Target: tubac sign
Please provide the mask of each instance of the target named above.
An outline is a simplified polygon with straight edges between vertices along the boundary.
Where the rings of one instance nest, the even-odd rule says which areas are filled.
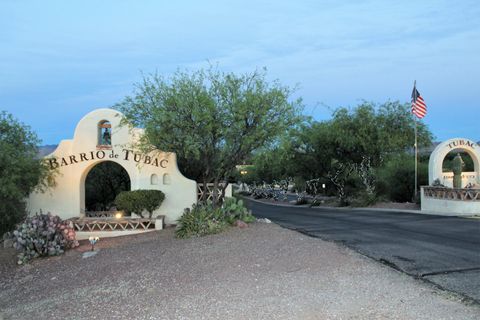
[[[30,195],[28,201],[28,209],[31,214],[41,211],[56,214],[65,219],[84,216],[86,212],[85,185],[88,173],[98,164],[104,162],[113,162],[121,166],[126,172],[130,180],[131,190],[145,189],[160,190],[166,195],[159,209],[155,211],[153,216],[164,215],[166,224],[175,223],[182,214],[185,208],[189,208],[197,201],[197,189],[196,182],[185,178],[177,168],[176,154],[157,150],[146,154],[137,151],[136,147],[143,134],[143,130],[121,123],[123,115],[114,109],[98,109],[84,116],[76,126],[73,139],[62,140],[54,152],[45,158],[46,163],[57,173],[55,177],[56,185],[45,193],[35,192]]]
[[[461,176],[461,186],[463,187],[470,184],[473,185],[480,185],[480,149],[477,143],[471,140],[463,138],[454,138],[440,143],[433,151],[430,156],[429,163],[429,185],[432,185],[435,181],[439,181],[442,184],[448,187],[453,187],[453,172],[443,172],[443,162],[448,153],[453,152],[464,152],[469,154],[473,162],[474,168],[474,172],[464,172]]]
[[[447,144],[450,150],[452,149],[461,148],[465,148],[470,147],[468,148],[474,149],[477,144],[474,142],[470,140],[461,139],[457,139],[452,141]]]
[[[81,152],[75,155],[69,155],[65,157],[57,158],[55,157],[51,158],[47,158],[51,169],[56,169],[60,167],[76,164],[80,162],[95,160],[119,159],[120,158],[126,161],[134,161],[134,162],[163,168],[167,168],[168,163],[168,159],[161,159],[147,155],[136,153],[132,150],[126,149],[122,149],[122,154],[121,156],[113,150],[108,154],[102,150],[85,152]]]

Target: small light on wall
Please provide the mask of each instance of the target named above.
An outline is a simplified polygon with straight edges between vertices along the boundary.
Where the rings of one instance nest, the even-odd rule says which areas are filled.
[[[115,218],[118,219],[122,218],[122,213],[121,212],[117,212],[115,215]]]

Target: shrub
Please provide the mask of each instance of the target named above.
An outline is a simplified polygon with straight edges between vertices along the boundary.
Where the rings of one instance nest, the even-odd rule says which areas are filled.
[[[218,233],[225,229],[227,227],[227,223],[223,218],[223,214],[221,208],[214,208],[210,202],[208,203],[194,204],[192,209],[186,209],[178,221],[177,229],[175,231],[176,237],[183,238],[195,237]]]
[[[238,200],[232,197],[233,198],[226,198],[221,207],[215,208],[211,202],[197,204],[192,207],[192,209],[186,209],[178,222],[177,228],[175,232],[177,237],[182,238],[186,238],[218,233],[222,231],[230,225],[233,225],[238,219],[247,223],[254,222],[256,219],[244,205],[243,200]]]
[[[135,190],[133,191],[124,191],[118,194],[115,200],[115,205],[116,203],[118,209],[124,211],[126,215],[131,215],[131,213],[134,213],[142,217],[143,217],[143,211],[147,211],[149,215],[149,218],[152,218],[153,211],[159,208],[163,201],[165,197],[164,193],[159,190]]]
[[[310,203],[310,207],[315,207],[320,206],[325,203],[325,200],[317,199],[319,198],[314,197]]]
[[[442,184],[440,180],[440,178],[439,180],[438,178],[434,180],[432,184],[432,186],[440,187],[444,187],[446,186]]]
[[[294,177],[293,182],[293,186],[291,190],[291,192],[298,192],[296,193],[304,192],[306,189],[306,181],[302,177],[296,176],[298,177]]]
[[[27,215],[25,202],[22,198],[21,200],[17,199],[8,199],[8,201],[4,201],[3,197],[0,194],[0,235],[8,233],[13,230],[16,224],[22,221]]]
[[[367,207],[373,205],[378,202],[382,200],[382,198],[376,193],[370,193],[363,190],[356,194],[356,198],[352,199],[351,205],[355,207]]]
[[[294,204],[297,205],[303,205],[308,204],[308,199],[307,201],[306,194],[304,192],[297,194],[297,198]]]
[[[13,241],[15,249],[21,251],[18,256],[18,263],[22,264],[38,257],[47,256],[53,256],[62,254],[67,249],[78,246],[78,243],[75,239],[75,232],[69,221],[62,221],[58,216],[50,214],[43,214],[41,213],[34,216],[26,218],[23,223],[19,224],[13,232]]]
[[[224,218],[228,223],[233,224],[238,220],[241,220],[248,223],[255,221],[256,219],[251,213],[244,205],[243,200],[238,200],[232,197],[233,198],[226,198],[221,208],[223,220]]]
[[[414,157],[406,154],[400,154],[386,162],[383,167],[379,169],[378,174],[379,179],[377,184],[378,190],[384,193],[391,201],[404,202],[411,201],[414,195],[415,165]],[[428,164],[424,162],[418,162],[418,185],[428,185]]]

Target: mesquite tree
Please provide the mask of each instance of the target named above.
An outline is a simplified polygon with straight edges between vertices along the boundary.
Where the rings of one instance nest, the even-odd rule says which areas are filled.
[[[397,155],[405,153],[413,149],[414,137],[414,123],[410,110],[410,105],[397,102],[387,102],[379,105],[374,103],[365,102],[354,108],[339,108],[334,111],[331,119],[325,121],[305,123],[296,129],[290,131],[290,135],[285,143],[254,157],[254,168],[259,180],[268,179],[273,175],[301,177],[306,180],[321,178],[327,180],[335,189],[341,203],[345,203],[347,196],[346,186],[351,179],[358,178],[365,192],[369,195],[375,195],[377,191],[376,186],[377,179],[376,170],[382,167],[386,161]],[[419,146],[427,146],[431,144],[432,135],[424,123],[418,122],[417,126]]]
[[[11,115],[5,112],[0,112],[0,237],[4,232],[11,231],[16,223],[20,222],[26,215],[25,200],[32,191],[36,188],[40,191],[44,191],[54,184],[54,180],[55,172],[49,170],[49,166],[38,157],[38,145],[40,141],[37,136],[30,128],[16,119]]]
[[[233,73],[224,73],[213,67],[195,72],[177,72],[167,79],[155,73],[144,77],[143,81],[136,85],[133,93],[115,106],[125,114],[126,121],[146,129],[138,147],[145,149],[154,148],[177,154],[179,166],[186,176],[203,183],[213,182],[215,193],[221,183],[233,174],[236,165],[242,164],[256,150],[275,141],[278,136],[282,134],[298,121],[301,108],[301,99],[291,100],[292,90],[276,81],[270,82],[266,80],[266,70],[238,75]],[[224,194],[226,183],[219,189]]]

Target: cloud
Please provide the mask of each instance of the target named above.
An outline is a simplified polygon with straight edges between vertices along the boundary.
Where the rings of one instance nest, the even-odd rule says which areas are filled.
[[[120,96],[130,93],[131,84],[140,78],[140,70],[168,75],[178,68],[198,68],[212,62],[229,71],[244,72],[266,66],[271,77],[291,86],[301,83],[299,93],[310,107],[323,103],[331,106],[354,105],[361,99],[384,101],[388,99],[408,101],[413,80],[417,79],[422,92],[435,106],[434,110],[448,111],[455,92],[461,92],[460,102],[464,105],[474,105],[478,97],[475,84],[480,82],[480,4],[476,1],[451,2],[447,1],[353,1],[302,1],[290,2],[268,1],[211,1],[202,3],[191,1],[168,2],[146,1],[139,5],[135,1],[31,2],[3,1],[0,5],[0,103],[25,115],[31,103],[63,113],[62,104],[81,110],[92,106],[113,105]],[[315,108],[321,117],[327,112],[321,108]],[[447,123],[449,119],[434,118]],[[62,121],[54,116],[50,121]]]

